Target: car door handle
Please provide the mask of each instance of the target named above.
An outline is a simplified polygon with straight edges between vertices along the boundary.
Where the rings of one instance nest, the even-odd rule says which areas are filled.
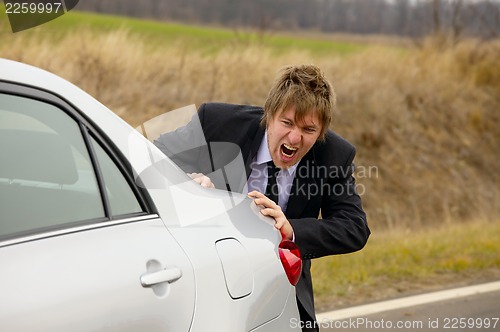
[[[173,282],[179,279],[182,275],[182,271],[178,268],[171,268],[162,270],[156,272],[143,274],[140,278],[141,283],[143,287],[150,287],[154,285],[166,282]]]

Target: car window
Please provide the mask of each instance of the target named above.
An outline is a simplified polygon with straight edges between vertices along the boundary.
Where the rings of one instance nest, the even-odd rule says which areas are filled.
[[[0,238],[17,234],[32,233],[38,231],[57,228],[64,224],[69,224],[85,220],[104,218],[105,214],[101,197],[93,166],[78,123],[60,108],[48,103],[23,97],[5,94],[0,95]]]
[[[142,208],[127,181],[117,166],[109,156],[97,142],[94,138],[90,138],[93,145],[100,168],[104,179],[104,183],[109,201],[112,215],[116,216],[128,214],[138,213],[142,212]]]

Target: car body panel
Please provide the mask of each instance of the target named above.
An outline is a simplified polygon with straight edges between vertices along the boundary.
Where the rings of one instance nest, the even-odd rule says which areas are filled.
[[[0,276],[2,299],[0,305],[2,329],[13,331],[62,331],[73,325],[75,330],[88,331],[100,329],[108,330],[135,331],[139,327],[152,331],[189,331],[195,301],[194,276],[191,265],[178,245],[171,238],[160,219],[154,218],[145,220],[131,221],[110,227],[96,228],[7,246],[0,248],[0,264],[3,268]],[[158,295],[150,288],[143,287],[140,282],[141,275],[146,274],[148,261],[158,261],[162,268],[177,267],[182,271],[182,277],[170,284],[166,283],[166,290]]]

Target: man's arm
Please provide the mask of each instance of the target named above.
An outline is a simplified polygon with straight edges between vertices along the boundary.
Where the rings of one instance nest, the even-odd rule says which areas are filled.
[[[367,241],[370,233],[367,223],[366,216],[360,205],[360,202],[352,202],[358,200],[353,197],[349,197],[348,199],[334,202],[327,198],[329,202],[325,203],[326,207],[322,210],[324,215],[322,219],[310,218],[305,218],[291,219],[290,221],[295,233],[295,241],[302,253],[304,258],[308,259],[321,257],[327,255],[348,253],[357,251],[363,248]],[[351,179],[344,185],[347,187],[352,186],[355,180]]]
[[[349,253],[362,249],[366,243],[370,234],[365,212],[362,207],[361,199],[357,192],[355,180],[352,174],[354,167],[353,162],[355,155],[355,149],[351,145],[351,151],[348,156],[342,170],[338,173],[339,177],[330,177],[322,187],[321,208],[322,219],[312,218],[301,218],[289,220],[294,230],[296,243],[305,259],[317,258],[328,255]]]
[[[159,138],[154,141],[154,144],[186,173],[194,173],[201,172],[200,165],[200,160],[209,160],[209,158],[202,158],[206,155],[208,157],[208,149],[201,123],[203,116],[203,112],[197,112],[191,119],[189,123],[173,131],[162,134]]]

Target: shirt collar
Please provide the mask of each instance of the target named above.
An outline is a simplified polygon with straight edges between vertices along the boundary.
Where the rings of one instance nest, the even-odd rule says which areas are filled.
[[[268,134],[266,129],[257,153],[255,161],[256,164],[259,165],[266,163],[272,160],[272,159],[267,141]],[[286,171],[290,176],[294,176],[298,165],[300,161],[288,168]]]

